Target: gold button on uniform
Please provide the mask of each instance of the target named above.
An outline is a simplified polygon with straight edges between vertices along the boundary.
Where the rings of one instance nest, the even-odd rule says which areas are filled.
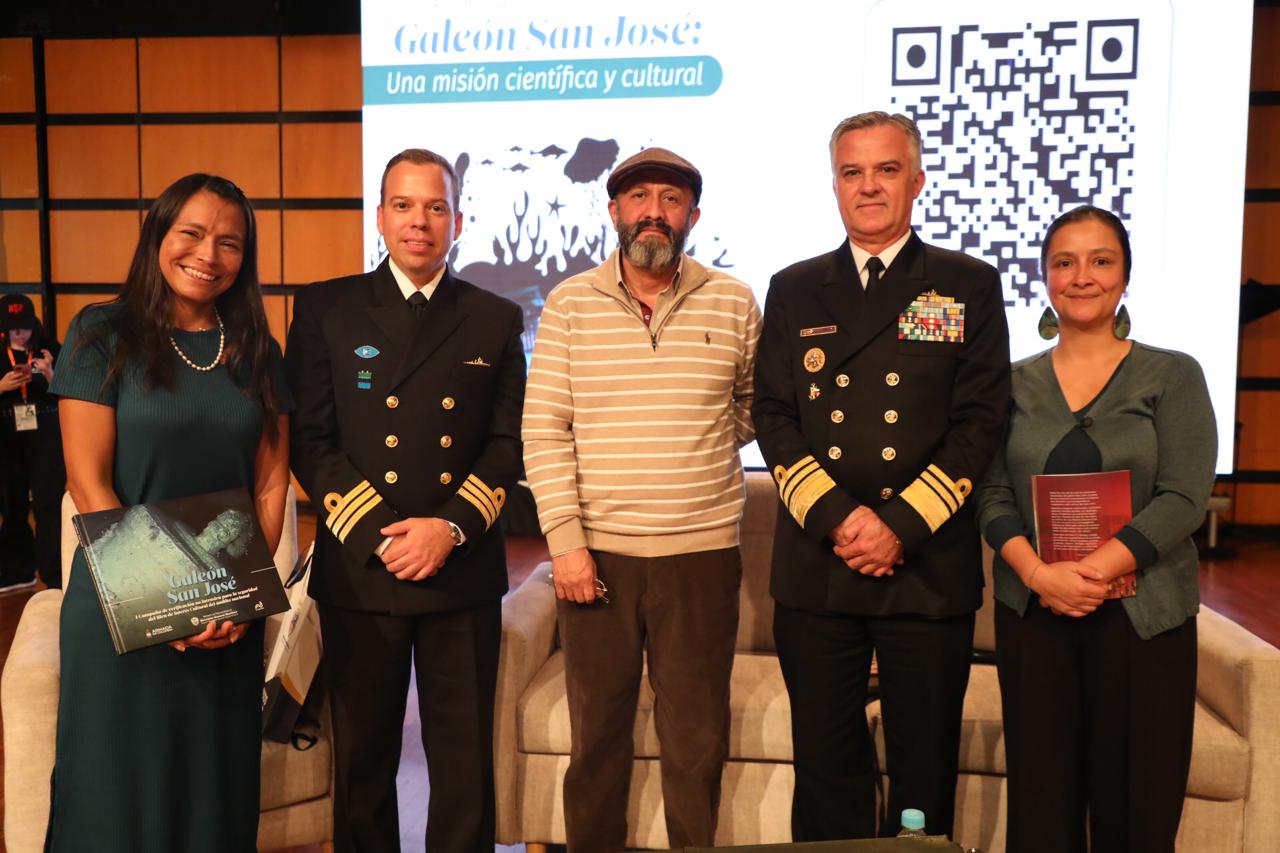
[[[892,447],[886,447],[881,451],[882,458],[886,461],[891,461],[896,458],[896,450]]]
[[[842,453],[841,447],[833,446],[829,448],[828,453],[829,459],[836,460],[841,459]]]
[[[390,448],[395,448],[398,444],[398,437],[393,434],[386,436],[385,441],[386,446]]]
[[[442,435],[439,441],[440,446],[444,448],[448,448],[452,446],[453,441],[450,435]]]
[[[836,376],[836,384],[840,387],[846,387],[850,384],[850,379],[848,375],[843,373]]]
[[[399,405],[399,401],[398,396],[392,395],[386,398],[386,403],[387,407],[391,409],[395,409]]]
[[[838,424],[843,422],[845,417],[843,411],[838,409],[832,411],[830,417],[832,422]]]
[[[452,480],[452,476],[449,472],[445,472],[440,475],[439,479],[440,483],[444,485],[448,485]]]
[[[450,397],[444,397],[441,402],[442,408],[446,410],[451,410],[455,407],[455,403],[454,398]]]
[[[894,492],[891,488],[885,487],[880,492],[880,497],[884,500],[888,500],[893,497]]]
[[[897,411],[891,409],[884,412],[884,421],[889,424],[893,424],[897,422],[899,417]]]
[[[389,484],[395,484],[398,480],[398,475],[396,471],[387,471],[384,476],[385,481]]]
[[[886,374],[885,379],[886,385],[893,387],[898,385],[900,381],[899,373],[894,372],[890,372]]]

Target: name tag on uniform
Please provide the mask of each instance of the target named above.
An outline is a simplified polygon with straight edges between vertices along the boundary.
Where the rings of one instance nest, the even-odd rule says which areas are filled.
[[[24,404],[22,405],[16,405],[14,409],[15,431],[35,431],[38,427],[36,406],[33,404]]]
[[[964,343],[964,303],[956,302],[953,297],[942,296],[931,290],[918,296],[898,317],[898,339],[903,340],[954,343]]]

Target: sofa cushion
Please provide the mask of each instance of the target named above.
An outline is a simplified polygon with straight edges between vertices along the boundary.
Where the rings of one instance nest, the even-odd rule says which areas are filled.
[[[790,707],[777,658],[771,655],[739,653],[735,657],[731,681],[730,759],[742,760],[791,761]],[[563,652],[557,650],[534,677],[520,701],[518,741],[521,753],[568,754],[570,750],[570,730],[565,692]],[[642,680],[634,729],[636,757],[654,758],[659,755],[659,743],[653,719],[654,694],[648,682],[647,668]]]
[[[1251,757],[1249,742],[1228,725],[1202,702],[1197,699],[1194,720],[1194,736],[1192,758],[1188,784],[1188,796],[1219,800],[1242,800],[1248,794]]]

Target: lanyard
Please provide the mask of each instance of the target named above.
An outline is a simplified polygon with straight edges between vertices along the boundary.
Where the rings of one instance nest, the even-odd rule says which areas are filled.
[[[16,369],[17,365],[14,350],[10,344],[7,348],[7,354],[12,368]],[[24,405],[28,399],[28,393],[27,384],[24,384],[19,387]],[[31,356],[29,350],[28,355],[29,363]]]

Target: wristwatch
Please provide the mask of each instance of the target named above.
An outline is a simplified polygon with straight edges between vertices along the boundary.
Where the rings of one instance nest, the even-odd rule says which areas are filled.
[[[459,526],[451,521],[446,521],[449,529],[450,535],[454,543],[454,547],[462,545],[464,541],[464,536]]]

